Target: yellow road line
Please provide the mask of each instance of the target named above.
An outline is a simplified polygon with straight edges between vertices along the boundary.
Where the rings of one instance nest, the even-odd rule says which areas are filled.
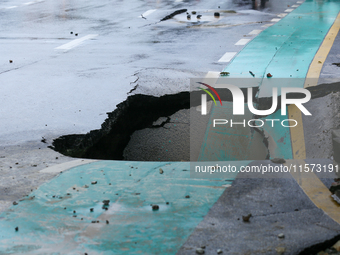
[[[288,108],[288,114],[290,119],[295,119],[298,123],[298,125],[290,128],[291,141],[293,156],[294,159],[305,159],[306,157],[306,152],[304,135],[302,119],[302,115],[300,109],[298,108],[294,105],[289,105]],[[294,126],[295,123],[290,123],[290,126]]]
[[[294,178],[305,193],[316,206],[321,209],[331,218],[335,221],[340,224],[340,215],[339,211],[340,205],[334,201],[329,190],[320,180],[314,173],[310,172],[301,172],[301,173],[297,171],[296,173],[291,173]],[[288,165],[292,164],[297,166],[298,170],[300,165],[304,169],[305,160],[287,160],[286,164]]]
[[[304,86],[305,88],[307,87],[316,86],[320,75],[321,70],[331,48],[338,33],[340,28],[340,13],[339,13],[332,26],[324,39],[324,40],[314,58],[309,68],[306,78]]]
[[[331,196],[331,192],[329,190],[313,172],[303,172],[301,173],[292,173],[293,178],[295,179],[305,193],[317,207],[321,209],[331,218],[335,221],[340,224],[340,213],[339,209],[340,205],[335,202]],[[334,23],[330,29],[313,60],[308,71],[305,82],[304,87],[316,86],[321,72],[322,67],[328,55],[340,28],[340,13],[339,13]],[[304,166],[305,162],[306,154],[305,141],[303,128],[301,111],[294,105],[290,105],[288,108],[288,113],[290,118],[297,120],[299,124],[295,127],[290,128],[291,138],[293,157],[293,161],[287,161],[287,164],[292,163],[298,165]]]

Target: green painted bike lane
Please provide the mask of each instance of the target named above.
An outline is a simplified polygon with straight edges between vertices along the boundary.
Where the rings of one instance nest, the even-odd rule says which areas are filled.
[[[230,73],[228,77],[221,77],[216,81],[216,85],[228,84],[228,79],[240,79],[237,86],[242,87],[259,87],[257,97],[262,98],[272,97],[272,87],[278,87],[278,96],[282,95],[280,87],[292,87],[303,88],[309,67],[315,55],[336,18],[340,10],[340,1],[320,1],[306,0],[305,2],[280,21],[264,30],[241,50],[223,71]],[[235,128],[226,128],[222,131],[212,127],[213,120],[221,118],[213,108],[199,157],[199,161],[216,160],[226,161],[231,160],[246,160],[248,153],[240,153],[236,150],[224,153],[225,148],[216,145],[222,140],[229,144],[242,147],[243,152],[252,147],[253,134],[249,129],[246,135],[240,136],[239,134],[243,128],[239,125]],[[278,158],[293,159],[290,129],[278,125],[272,126],[270,121],[261,128],[270,142],[270,158]],[[278,123],[290,118],[286,115],[281,115],[281,110],[261,119],[277,119]],[[232,112],[232,104],[225,102],[223,107],[225,111]],[[248,112],[244,117],[247,121],[254,118]],[[268,73],[272,75],[271,79],[266,77]]]
[[[198,179],[190,178],[190,162],[134,162],[112,161],[99,161],[75,167],[62,173],[57,177],[42,185],[28,196],[24,198],[0,216],[0,254],[103,254],[175,254],[191,233],[224,191],[226,185],[230,185],[236,174],[223,179]],[[110,200],[108,207],[104,205],[103,200]],[[159,209],[154,211],[152,205],[158,205]]]

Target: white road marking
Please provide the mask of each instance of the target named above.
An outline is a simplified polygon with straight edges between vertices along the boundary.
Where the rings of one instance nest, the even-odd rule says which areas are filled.
[[[272,26],[273,24],[274,23],[271,23],[267,24],[260,26],[266,28]]]
[[[175,0],[175,2],[183,2],[183,0]]]
[[[288,15],[287,13],[283,13],[276,15],[281,18],[282,18]]]
[[[10,7],[5,7],[5,9],[10,9],[17,8],[17,6],[8,6]]]
[[[220,72],[212,71],[210,71],[206,74],[205,79],[214,78],[219,78],[220,74]]]
[[[249,35],[256,35],[262,32],[262,30],[254,30],[250,32]]]
[[[287,9],[283,12],[291,12],[295,9]]]
[[[303,1],[297,1],[298,5],[299,4],[303,3]]]
[[[272,22],[277,22],[281,20],[282,19],[276,18],[275,18],[270,21]]]
[[[55,48],[55,49],[60,50],[64,50],[66,51],[78,46],[82,43],[87,40],[89,40],[99,35],[97,34],[91,34],[87,35],[78,39],[72,40],[71,42],[67,43]]]
[[[211,84],[215,84],[218,78],[220,78],[220,72],[213,71],[209,71],[206,75],[203,80],[203,83]]]
[[[245,45],[251,40],[249,39],[240,39],[239,41],[234,44],[236,45]]]
[[[290,7],[296,8],[300,6],[301,5],[293,5]]]
[[[151,14],[157,10],[155,9],[151,9],[147,11],[142,14],[143,15],[137,16],[141,18],[144,17],[145,17]]]
[[[238,52],[227,52],[217,61],[220,62],[230,62],[237,53]]]
[[[27,2],[22,5],[30,5],[35,3],[33,2]]]
[[[70,169],[74,167],[90,163],[100,161],[98,160],[81,159],[77,159],[69,162],[67,162],[49,167],[39,171],[39,172],[44,173],[60,173],[61,171],[65,171]]]
[[[201,107],[201,114],[203,115],[207,115],[207,96],[206,94],[202,94],[201,97],[202,104]]]

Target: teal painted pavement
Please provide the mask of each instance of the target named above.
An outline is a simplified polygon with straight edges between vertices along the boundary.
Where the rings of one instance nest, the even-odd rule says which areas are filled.
[[[281,92],[280,87],[298,87],[303,88],[305,79],[311,62],[323,41],[328,31],[333,24],[340,10],[340,0],[319,1],[306,0],[304,3],[280,21],[263,31],[249,43],[237,55],[227,67],[222,71],[231,73],[228,77],[219,78],[215,84],[228,84],[228,79],[233,78],[252,78],[250,71],[255,75],[255,78],[264,78],[260,81],[256,80],[252,83],[246,80],[237,82],[239,87],[248,87],[250,86],[259,87],[258,98],[267,97],[272,97],[272,87],[278,87],[278,96]],[[242,128],[236,128],[234,131],[229,128],[225,128],[218,137],[213,134],[211,124],[213,119],[219,118],[216,114],[217,110],[213,110],[210,119],[210,125],[207,129],[207,133],[203,143],[199,161],[212,160],[216,160],[215,155],[222,155],[225,151],[229,154],[221,160],[230,160],[251,159],[243,157],[249,154],[251,141],[245,144]],[[278,125],[274,128],[266,124],[263,128],[267,135],[272,141],[272,145],[270,149],[270,158],[281,157],[288,159],[292,158],[291,140],[289,128],[283,128]],[[278,113],[272,115],[265,118],[269,119],[277,119],[284,120]],[[227,152],[230,147],[243,152],[243,154],[232,152]],[[223,142],[227,145],[223,148],[221,146],[221,136],[228,139]],[[273,78],[266,78],[267,73],[271,74]],[[221,108],[220,106],[214,107],[212,108]],[[250,118],[245,115],[245,119]]]
[[[191,233],[224,191],[223,185],[232,183],[224,179],[198,179],[190,178],[190,162],[175,163],[157,162],[138,162],[100,161],[76,167],[63,173],[40,187],[6,212],[1,214],[0,223],[0,254],[17,254],[21,253],[34,254],[101,254],[175,254]],[[103,210],[103,200],[110,200],[108,210]],[[159,204],[159,210],[153,211],[150,204]],[[20,227],[18,231],[14,231],[16,227]],[[97,180],[97,184],[90,183]],[[92,213],[89,208],[94,208]],[[163,174],[159,173],[162,168]]]
[[[230,72],[230,77],[251,78],[249,71],[253,72],[256,78],[265,77],[268,72],[272,74],[274,78],[305,78],[310,64],[314,57],[325,36],[332,25],[340,10],[340,0],[319,1],[307,0],[305,2],[280,21],[264,30],[248,44],[244,48],[223,71]]]

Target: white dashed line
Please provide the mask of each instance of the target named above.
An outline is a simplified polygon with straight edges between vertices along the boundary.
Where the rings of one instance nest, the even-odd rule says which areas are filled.
[[[287,9],[283,12],[291,12],[295,9]]]
[[[17,8],[17,6],[8,6],[10,7],[5,7],[5,9],[10,9]]]
[[[205,79],[214,78],[219,78],[220,74],[220,72],[212,71],[210,71],[206,74]]]
[[[275,18],[270,21],[272,22],[277,22],[281,20],[282,19],[276,18]]]
[[[287,13],[283,13],[276,15],[281,18],[282,18],[288,15]]]
[[[60,173],[61,171],[65,171],[70,169],[71,168],[78,166],[95,162],[99,161],[97,160],[82,159],[79,159],[68,162],[67,162],[49,167],[39,171],[39,172],[44,173]]]
[[[27,2],[22,5],[30,5],[35,3],[33,2]]]
[[[230,62],[237,53],[238,52],[227,52],[217,61],[220,62]]]
[[[254,30],[250,32],[249,35],[256,35],[262,32],[262,30]]]
[[[301,5],[293,5],[290,7],[296,8],[300,6]]]
[[[145,12],[140,16],[137,17],[143,18],[141,17],[145,17],[151,14],[156,11],[156,9],[153,9],[149,10]]]
[[[240,39],[239,41],[234,44],[236,45],[245,45],[251,40],[249,39]]]
[[[271,23],[267,24],[260,26],[266,28],[272,26],[273,24],[274,23]]]
[[[72,40],[71,42],[67,43],[55,48],[57,50],[64,50],[66,51],[78,46],[82,43],[87,40],[89,40],[99,35],[97,34],[90,34],[88,35],[78,39]]]

